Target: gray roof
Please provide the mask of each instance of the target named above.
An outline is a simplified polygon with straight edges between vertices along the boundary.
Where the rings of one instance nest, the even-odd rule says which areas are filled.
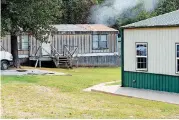
[[[57,25],[53,25],[53,27],[54,27],[59,31],[88,31],[88,30],[82,27],[76,25],[70,24],[61,24]]]
[[[82,31],[82,32],[86,31],[84,32],[88,31],[92,32],[93,31],[106,31],[110,32],[110,31],[114,32],[118,32],[118,30],[114,29],[104,25],[100,24],[59,24],[57,25],[51,25],[56,28],[57,28],[58,31],[67,32],[78,32]]]
[[[179,10],[177,10],[175,11],[161,15],[151,18],[137,22],[124,26],[121,27],[123,28],[135,28],[150,27],[156,27],[171,26],[179,26]]]

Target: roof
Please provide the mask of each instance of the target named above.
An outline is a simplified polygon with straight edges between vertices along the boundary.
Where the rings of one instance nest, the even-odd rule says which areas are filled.
[[[78,24],[78,26],[82,27],[90,31],[118,31],[118,30],[111,28],[101,24]]]
[[[150,27],[157,27],[172,26],[179,26],[179,10],[177,10],[175,11],[161,15],[151,18],[137,22],[124,26],[121,27],[123,28],[135,28]]]
[[[53,27],[54,27],[59,31],[88,31],[90,30],[86,30],[86,29],[76,25],[70,24],[60,24],[58,25],[53,25]]]
[[[102,31],[100,32],[105,31],[110,31],[108,32],[113,31],[111,32],[115,31],[113,32],[118,32],[118,30],[111,28],[101,24],[61,24],[57,25],[51,25],[54,27],[58,29],[58,31],[64,31],[62,32],[69,31],[69,32],[76,31],[91,31],[89,32],[94,31]]]

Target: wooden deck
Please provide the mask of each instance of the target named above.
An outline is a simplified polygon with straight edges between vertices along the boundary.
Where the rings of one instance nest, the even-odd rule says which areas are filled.
[[[30,56],[29,59],[31,61],[35,61],[39,59],[41,61],[52,61],[53,59],[53,57],[47,56],[43,56],[40,58],[36,56]]]

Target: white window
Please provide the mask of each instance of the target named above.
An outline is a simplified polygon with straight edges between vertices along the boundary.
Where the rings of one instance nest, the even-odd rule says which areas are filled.
[[[176,72],[179,73],[179,44],[176,44]]]
[[[142,71],[147,71],[148,63],[148,52],[147,47],[148,49],[147,43],[136,43],[136,66],[137,70]]]
[[[98,49],[99,45],[99,39],[98,35],[93,35],[93,49]]]
[[[98,50],[102,49],[106,49],[107,47],[107,35],[93,35],[93,48],[94,50],[98,49]]]
[[[28,35],[23,35],[19,37],[18,42],[18,49],[21,50],[28,50]]]

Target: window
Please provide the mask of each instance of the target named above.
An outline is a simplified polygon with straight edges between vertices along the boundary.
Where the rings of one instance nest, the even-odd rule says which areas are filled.
[[[22,35],[24,36],[20,36],[18,40],[18,49],[21,50],[28,50],[28,35]]]
[[[96,49],[106,49],[107,47],[107,35],[93,35],[93,47],[94,51]]]
[[[99,39],[98,35],[93,35],[93,49],[98,49],[99,47]]]
[[[147,69],[147,64],[148,58],[147,60],[148,56],[147,49],[147,46],[148,48],[147,43],[136,43],[136,62],[137,70],[146,71]]]
[[[179,44],[176,44],[176,72],[179,73]]]

